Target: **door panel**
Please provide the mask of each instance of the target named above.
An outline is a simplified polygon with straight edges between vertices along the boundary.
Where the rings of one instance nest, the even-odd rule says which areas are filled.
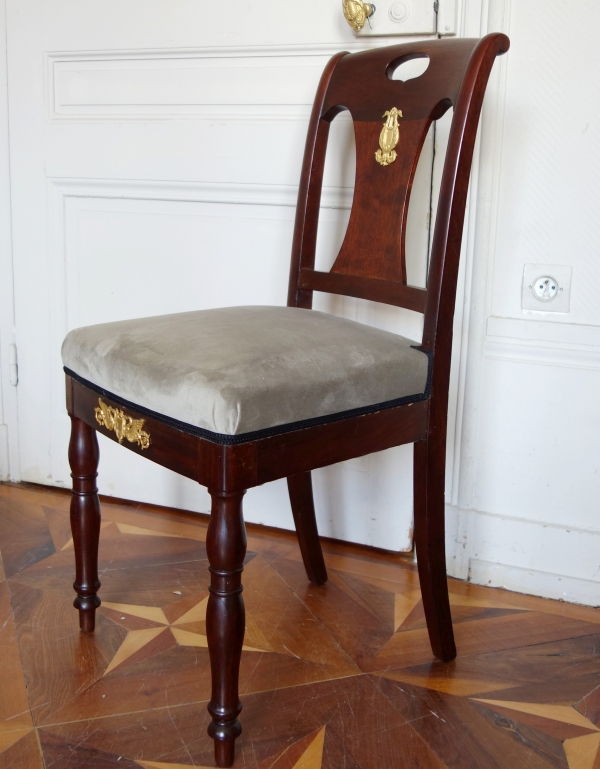
[[[60,345],[66,331],[79,325],[224,305],[285,303],[296,194],[309,112],[320,73],[332,52],[397,40],[356,40],[344,21],[338,4],[309,0],[298,15],[289,4],[267,0],[257,13],[254,5],[226,0],[208,14],[195,0],[135,0],[94,3],[71,0],[8,0],[7,11],[16,324],[20,368],[19,399],[21,479],[66,487],[70,482],[66,457],[69,423],[65,410]],[[315,472],[315,485],[321,534],[399,550],[412,547],[412,461],[410,447],[402,447]],[[194,484],[125,451],[101,438],[100,490],[104,494],[207,512],[209,496]],[[351,122],[342,116],[335,120],[325,181],[319,241],[319,263],[331,264],[344,234],[352,197],[354,150]],[[411,281],[423,286],[429,235],[433,138],[428,138],[415,183],[407,245]],[[358,300],[320,295],[316,307],[420,339],[422,318],[414,313]],[[249,491],[245,507],[247,520],[293,528],[284,482]]]

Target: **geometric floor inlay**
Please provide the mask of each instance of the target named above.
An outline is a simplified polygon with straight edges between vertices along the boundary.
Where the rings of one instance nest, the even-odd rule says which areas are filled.
[[[448,665],[434,660],[429,646],[416,568],[408,559],[333,543],[323,544],[330,581],[318,588],[308,582],[294,535],[248,526],[248,553],[243,572],[246,630],[240,673],[243,733],[236,744],[235,768],[259,769],[600,769],[600,611],[449,580],[458,658]],[[203,769],[214,766],[212,740],[206,735],[211,678],[205,629],[209,576],[205,545],[208,519],[159,509],[103,502],[100,554],[101,603],[94,634],[81,635],[72,602],[73,558],[68,495],[52,489],[0,483],[0,769]]]

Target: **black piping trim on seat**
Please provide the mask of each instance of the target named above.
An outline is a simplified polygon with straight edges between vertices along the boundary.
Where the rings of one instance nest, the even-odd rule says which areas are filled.
[[[185,433],[199,437],[221,445],[238,445],[256,440],[346,419],[400,406],[428,400],[431,392],[433,353],[416,345],[410,346],[428,356],[428,372],[425,391],[423,392],[368,406],[313,418],[236,435],[219,434],[178,420],[158,413],[123,398],[90,382],[64,366],[65,373],[87,388],[115,402],[140,414]]]

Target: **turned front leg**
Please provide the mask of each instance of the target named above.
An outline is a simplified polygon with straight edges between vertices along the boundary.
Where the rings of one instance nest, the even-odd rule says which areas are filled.
[[[212,692],[208,710],[213,719],[207,731],[215,741],[215,758],[217,767],[229,767],[233,765],[235,740],[241,733],[241,726],[237,718],[242,708],[238,693],[239,669],[245,629],[245,612],[242,594],[241,577],[246,550],[246,535],[242,509],[242,499],[245,492],[228,493],[211,491],[212,507],[206,543],[211,580],[206,622],[212,677]]]
[[[70,510],[70,516],[76,563],[76,578],[73,586],[77,594],[73,604],[79,611],[80,627],[83,632],[92,632],[95,627],[95,613],[101,602],[97,594],[100,584],[98,577],[98,551],[101,515],[96,483],[99,454],[98,442],[95,430],[79,419],[71,416],[72,426],[69,448],[69,461],[72,472],[73,486]]]

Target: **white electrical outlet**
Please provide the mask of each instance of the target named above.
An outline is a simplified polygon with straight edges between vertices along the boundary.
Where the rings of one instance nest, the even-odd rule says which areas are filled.
[[[570,309],[570,298],[572,275],[572,267],[565,265],[531,264],[526,264],[524,268],[522,287],[522,309],[526,311],[568,313]]]
[[[559,286],[558,282],[554,277],[545,275],[537,278],[529,287],[533,292],[535,298],[544,303],[551,302],[558,296],[560,292],[564,290],[563,287]]]

